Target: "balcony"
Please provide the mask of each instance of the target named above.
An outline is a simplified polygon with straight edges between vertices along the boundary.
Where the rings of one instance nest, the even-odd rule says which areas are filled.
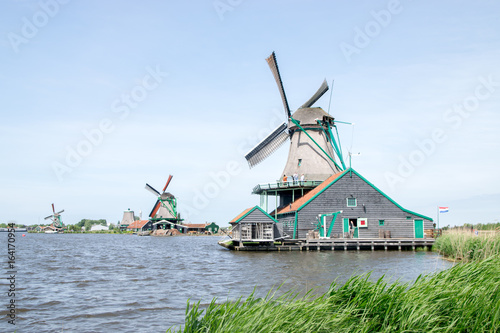
[[[314,188],[324,181],[307,181],[309,180],[301,181],[295,181],[291,180],[285,182],[281,181],[277,181],[273,183],[262,183],[255,186],[252,191],[252,194],[261,194],[264,192],[269,192],[268,195],[273,195],[274,192],[278,192],[287,191],[293,189],[305,189],[309,190]]]

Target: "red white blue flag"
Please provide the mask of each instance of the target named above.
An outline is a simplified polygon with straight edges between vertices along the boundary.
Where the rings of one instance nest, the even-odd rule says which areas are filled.
[[[447,213],[448,211],[448,207],[439,207],[439,213]]]

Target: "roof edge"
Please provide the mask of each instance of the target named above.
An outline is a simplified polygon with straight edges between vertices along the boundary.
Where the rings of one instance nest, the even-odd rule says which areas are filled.
[[[276,223],[278,223],[276,219],[275,219],[261,208],[261,207],[257,205],[252,208],[249,209],[249,211],[233,223],[236,224],[238,223],[247,216],[251,213],[256,209],[260,210],[263,213],[268,217],[274,221]]]
[[[394,200],[373,184],[355,170],[352,168],[348,168],[341,174],[333,180],[326,186],[298,208],[295,212],[299,211],[306,206],[313,200],[331,186],[346,175],[348,172],[352,172],[360,178],[366,183],[394,204],[399,208],[405,212],[428,220],[433,221],[433,219],[427,216],[406,209],[400,205]]]
[[[356,171],[351,168],[346,171],[351,171],[354,173],[369,185],[385,197],[399,208],[405,212],[427,219],[431,221],[433,221],[433,219],[424,215],[406,209],[400,205],[394,200],[377,187],[360,174]]]

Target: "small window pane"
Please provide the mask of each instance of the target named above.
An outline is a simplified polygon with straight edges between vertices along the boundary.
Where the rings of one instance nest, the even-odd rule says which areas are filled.
[[[347,206],[350,207],[356,207],[357,205],[357,203],[356,198],[347,198]]]
[[[382,220],[379,220],[379,226],[384,226],[384,222],[386,221]]]

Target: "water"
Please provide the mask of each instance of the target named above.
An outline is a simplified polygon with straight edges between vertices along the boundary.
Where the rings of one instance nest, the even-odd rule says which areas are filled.
[[[17,323],[15,327],[7,323],[6,308],[10,298],[6,296],[9,287],[5,278],[0,283],[1,316],[0,331],[41,332],[163,332],[172,325],[178,326],[183,323],[187,300],[200,301],[205,304],[217,296],[221,301],[249,295],[255,288],[257,296],[263,296],[272,288],[283,284],[282,290],[304,290],[317,287],[318,292],[325,291],[333,280],[343,282],[354,273],[373,271],[372,278],[376,279],[385,274],[393,280],[413,281],[419,274],[447,269],[452,265],[433,253],[425,252],[368,251],[304,252],[237,252],[229,251],[217,245],[218,237],[201,236],[195,237],[140,237],[133,235],[93,234],[27,234],[24,238],[18,233],[16,237],[16,287]],[[7,275],[7,233],[0,233],[0,245],[2,260],[2,275]]]

